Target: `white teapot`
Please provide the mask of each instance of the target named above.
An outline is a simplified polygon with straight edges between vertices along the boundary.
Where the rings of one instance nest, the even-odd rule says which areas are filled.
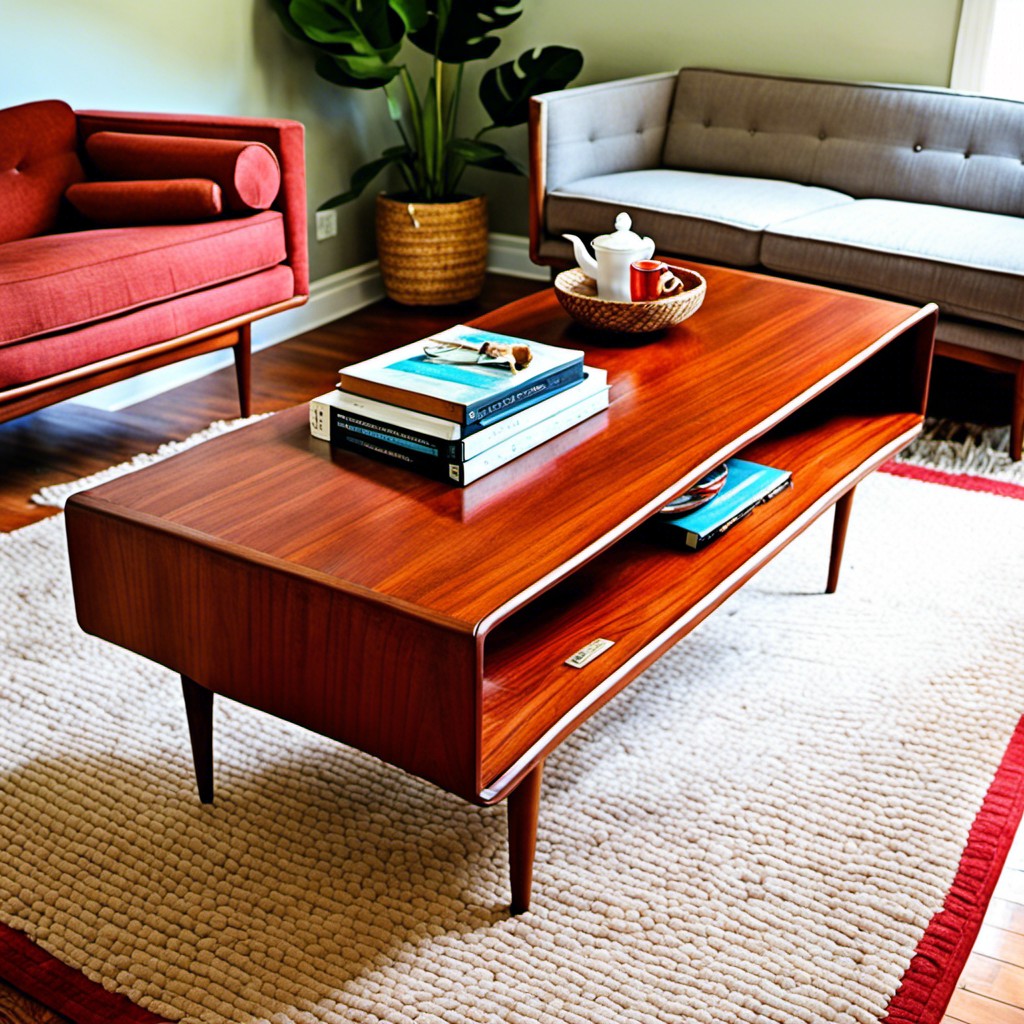
[[[631,217],[623,211],[615,219],[615,232],[595,237],[593,244],[596,260],[590,256],[585,245],[578,236],[570,234],[562,235],[573,244],[576,261],[583,273],[596,280],[598,297],[614,301],[631,301],[630,266],[634,261],[651,259],[656,245],[650,237],[642,238],[631,230]]]

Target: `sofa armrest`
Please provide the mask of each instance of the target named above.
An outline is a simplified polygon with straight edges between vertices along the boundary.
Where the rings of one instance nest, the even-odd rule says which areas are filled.
[[[92,110],[76,111],[80,144],[84,147],[85,140],[95,132],[108,131],[214,138],[262,142],[275,152],[281,169],[281,187],[272,208],[283,213],[288,262],[294,274],[296,295],[309,295],[309,279],[304,142],[304,125],[294,120],[203,115],[184,115],[153,113],[128,113]]]
[[[544,216],[546,194],[572,181],[601,174],[660,167],[678,71],[673,71],[597,84],[539,95],[530,100],[530,218],[531,258],[536,262],[547,262],[538,258],[545,227]]]

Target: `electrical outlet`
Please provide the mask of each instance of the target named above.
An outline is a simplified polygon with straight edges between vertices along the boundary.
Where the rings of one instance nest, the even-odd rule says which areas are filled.
[[[337,222],[337,211],[334,209],[318,210],[316,213],[315,225],[316,223],[316,237],[317,241],[322,241],[336,236],[338,231]]]

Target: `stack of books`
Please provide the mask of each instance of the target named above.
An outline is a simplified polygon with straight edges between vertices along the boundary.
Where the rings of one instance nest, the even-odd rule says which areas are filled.
[[[583,352],[458,325],[440,333],[342,369],[337,389],[310,402],[311,434],[334,445],[398,463],[432,477],[466,486],[609,406],[606,371],[583,364]],[[513,346],[528,345],[531,357],[527,366],[514,372],[508,363],[477,353],[483,344]]]

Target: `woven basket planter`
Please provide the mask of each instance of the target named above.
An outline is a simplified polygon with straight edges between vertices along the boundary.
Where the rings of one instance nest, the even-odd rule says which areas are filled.
[[[387,296],[405,305],[445,305],[477,298],[483,287],[487,261],[488,233],[487,199],[484,195],[453,202],[425,203],[403,201],[379,194],[376,206],[376,232],[379,263]]]

